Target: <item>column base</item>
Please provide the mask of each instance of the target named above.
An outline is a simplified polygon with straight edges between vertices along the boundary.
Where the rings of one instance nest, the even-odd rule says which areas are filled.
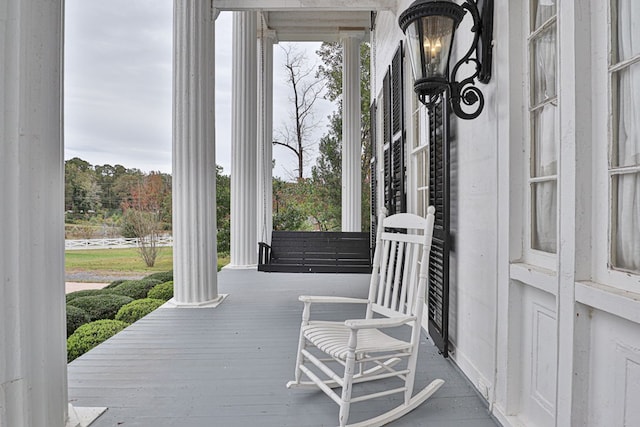
[[[254,269],[252,270],[257,270],[257,264],[245,265],[228,264],[223,267],[222,266],[222,270],[249,270]]]
[[[214,308],[220,305],[229,294],[219,294],[217,298],[208,301],[196,303],[189,303],[177,302],[174,297],[161,306],[161,308]]]
[[[75,407],[69,403],[68,406],[68,418],[65,427],[87,427],[108,409],[105,407]]]

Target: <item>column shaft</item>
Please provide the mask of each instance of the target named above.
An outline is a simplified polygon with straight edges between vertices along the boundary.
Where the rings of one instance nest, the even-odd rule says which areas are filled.
[[[214,110],[215,92],[215,22],[216,12],[211,3],[203,1],[174,0],[174,62],[173,197],[174,269],[174,298],[172,302],[179,306],[199,306],[212,304],[219,300],[217,285],[217,265],[215,159],[215,114]]]
[[[349,232],[361,232],[361,126],[360,121],[361,117],[360,78],[360,38],[348,35],[343,38],[343,124],[342,147],[342,231]]]
[[[258,240],[269,244],[271,240],[273,218],[272,205],[272,196],[273,192],[272,183],[272,164],[273,152],[272,148],[273,134],[273,52],[274,36],[270,34],[260,37],[260,48],[258,52],[259,69],[258,90],[258,128],[259,132],[258,139],[258,225]]]
[[[257,36],[256,32],[257,22],[256,11],[234,12],[233,29],[233,61],[232,96],[232,135],[231,200],[231,251],[230,268],[247,268],[257,265],[257,189],[257,50]]]
[[[64,181],[62,110],[62,70],[63,4],[62,0],[29,2],[7,0],[1,8],[0,31],[3,36],[0,48],[0,166],[0,425],[25,427],[64,426],[68,415],[64,273]]]

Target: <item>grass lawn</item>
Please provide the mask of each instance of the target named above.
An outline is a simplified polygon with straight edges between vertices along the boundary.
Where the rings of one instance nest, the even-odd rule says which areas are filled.
[[[154,267],[147,267],[138,252],[137,248],[111,249],[71,250],[65,252],[65,267],[67,272],[100,271],[140,274],[149,274],[154,272],[171,270],[173,261],[172,247],[162,247],[157,257]]]
[[[112,276],[116,276],[120,274],[146,275],[154,272],[167,271],[173,268],[173,247],[161,247],[154,267],[147,267],[138,252],[137,248],[115,249],[107,249],[73,250],[65,252],[65,267],[67,274],[71,273],[90,272],[97,275]],[[229,261],[228,257],[218,259],[218,269],[227,264]]]

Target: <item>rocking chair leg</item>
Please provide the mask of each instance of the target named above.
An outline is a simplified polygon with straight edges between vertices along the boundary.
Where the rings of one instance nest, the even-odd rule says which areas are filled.
[[[296,360],[296,365],[294,377],[294,383],[298,384],[300,382],[302,373],[300,366],[303,362],[304,355],[303,357],[302,351],[305,346],[305,339],[301,329],[299,340],[298,350]]]
[[[409,369],[411,373],[406,375],[405,384],[406,389],[405,392],[405,404],[408,405],[412,398],[413,391],[415,378],[415,372],[417,364],[417,352],[414,352],[409,358],[407,363],[408,363],[407,369]]]
[[[346,360],[342,392],[339,415],[339,419],[340,427],[345,427],[349,416],[352,390],[352,383],[354,374],[355,366],[356,333],[356,331],[352,331],[350,340],[349,341],[349,351]]]
[[[302,351],[305,347],[306,340],[304,336],[303,329],[304,326],[308,325],[310,316],[310,304],[305,304],[303,309],[301,326],[300,331],[298,347],[298,351],[296,359],[296,366],[294,379],[294,383],[297,384],[300,382],[302,373],[300,367],[302,365],[304,356],[303,357]]]

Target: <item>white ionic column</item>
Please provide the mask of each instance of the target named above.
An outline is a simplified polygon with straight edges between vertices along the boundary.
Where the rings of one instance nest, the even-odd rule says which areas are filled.
[[[0,426],[38,427],[43,426],[72,426],[68,404],[67,377],[64,260],[64,182],[62,107],[63,0],[25,2],[17,0],[3,1],[0,29],[3,37],[0,46],[0,111]]]
[[[174,48],[173,165],[174,298],[169,303],[179,307],[196,307],[217,305],[221,299],[217,287],[217,265],[215,159],[215,116],[214,111],[215,89],[215,19],[217,14],[211,3],[206,1],[174,0]]]
[[[349,232],[361,232],[361,148],[360,67],[360,41],[363,33],[343,33],[342,37],[343,53],[343,123],[342,144],[342,231]]]
[[[256,182],[257,176],[257,36],[256,30],[257,24],[256,11],[234,12],[233,27],[232,93],[231,200],[231,252],[230,263],[226,268],[255,268],[257,261],[257,223],[258,219]]]
[[[258,145],[257,149],[258,153],[257,167],[258,171],[257,185],[258,191],[258,218],[257,239],[262,242],[270,243],[273,226],[272,197],[273,192],[272,183],[272,167],[273,115],[273,47],[275,39],[275,32],[268,30],[262,30],[260,34],[258,54],[259,71],[258,86]]]

